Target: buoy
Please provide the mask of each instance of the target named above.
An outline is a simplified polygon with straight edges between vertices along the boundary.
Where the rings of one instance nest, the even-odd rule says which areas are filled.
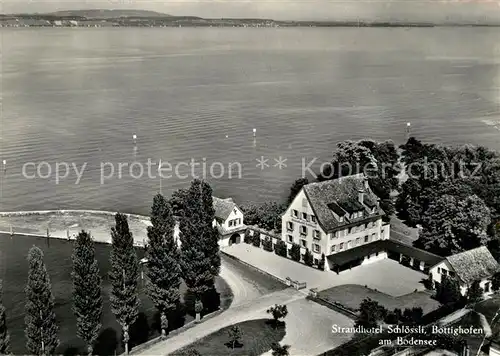
[[[225,138],[228,138],[228,135],[226,135]]]
[[[407,127],[410,127],[411,125],[411,123],[409,122],[407,122]]]
[[[136,143],[137,137],[136,133],[135,135],[134,133],[133,138],[134,143]]]
[[[256,128],[253,128],[253,135],[255,138],[256,134]]]

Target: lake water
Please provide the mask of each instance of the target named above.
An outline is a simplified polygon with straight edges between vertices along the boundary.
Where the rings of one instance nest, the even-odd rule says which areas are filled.
[[[317,157],[316,166],[329,158],[338,141],[370,137],[379,140],[392,139],[399,143],[405,140],[406,123],[411,122],[411,133],[424,141],[452,144],[474,143],[500,149],[500,112],[500,29],[490,28],[371,28],[287,29],[195,28],[139,29],[135,28],[50,29],[2,29],[0,156],[8,162],[1,176],[0,210],[37,209],[101,209],[148,213],[152,197],[161,187],[154,167],[136,180],[123,165],[121,178],[117,164],[139,162],[145,170],[148,159],[170,163],[183,177],[161,179],[163,194],[188,185],[193,176],[184,164],[193,159],[215,169],[208,177],[217,195],[234,197],[237,202],[284,198],[292,181],[301,175],[302,165]],[[55,183],[55,162],[73,164],[80,170],[86,162],[80,182],[72,168],[67,178]],[[48,179],[23,177],[22,166],[31,162],[26,174],[32,176],[42,161],[51,165],[52,173]],[[263,155],[271,166],[261,170],[255,161]],[[287,159],[284,169],[272,166],[280,156]],[[111,166],[115,169],[113,176],[101,183],[101,163],[105,175],[110,176]],[[136,164],[132,173],[138,177],[141,168]],[[47,167],[41,166],[40,175],[47,175]],[[231,162],[234,174],[230,179],[228,171]],[[138,138],[135,146],[132,137],[135,133]],[[257,131],[255,140],[252,133],[254,127]],[[242,165],[240,178],[237,164]],[[198,167],[194,174],[203,174]]]

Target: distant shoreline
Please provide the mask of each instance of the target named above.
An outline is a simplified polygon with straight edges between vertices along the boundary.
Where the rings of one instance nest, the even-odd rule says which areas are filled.
[[[61,16],[38,14],[0,15],[0,27],[106,27],[197,27],[232,27],[275,28],[300,27],[365,27],[394,28],[463,27],[500,27],[500,23],[437,23],[415,22],[381,21],[352,20],[348,21],[283,21],[268,19],[213,18],[209,19],[194,17],[181,16],[153,17],[115,17],[105,18],[70,15]]]

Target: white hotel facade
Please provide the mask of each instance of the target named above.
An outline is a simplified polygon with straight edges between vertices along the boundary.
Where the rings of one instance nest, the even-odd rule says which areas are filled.
[[[390,227],[382,221],[383,212],[380,207],[378,199],[369,187],[367,180],[363,174],[357,174],[323,182],[305,185],[297,195],[282,216],[282,239],[287,243],[289,250],[293,244],[299,244],[303,255],[308,248],[312,253],[316,262],[320,259],[323,253],[326,258],[325,270],[333,269],[335,264],[329,256],[345,252],[370,243],[376,241],[389,239]],[[357,256],[363,258],[362,264],[388,257],[387,252],[375,252],[367,256]]]

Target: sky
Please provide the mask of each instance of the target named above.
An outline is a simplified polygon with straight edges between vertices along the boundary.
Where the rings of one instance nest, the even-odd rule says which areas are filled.
[[[0,13],[50,12],[60,10],[83,9],[139,9],[156,11],[174,15],[189,15],[209,18],[234,17],[269,18],[280,20],[350,20],[354,19],[367,20],[377,20],[463,22],[491,22],[500,23],[500,0],[172,0],[38,0],[0,0]]]

